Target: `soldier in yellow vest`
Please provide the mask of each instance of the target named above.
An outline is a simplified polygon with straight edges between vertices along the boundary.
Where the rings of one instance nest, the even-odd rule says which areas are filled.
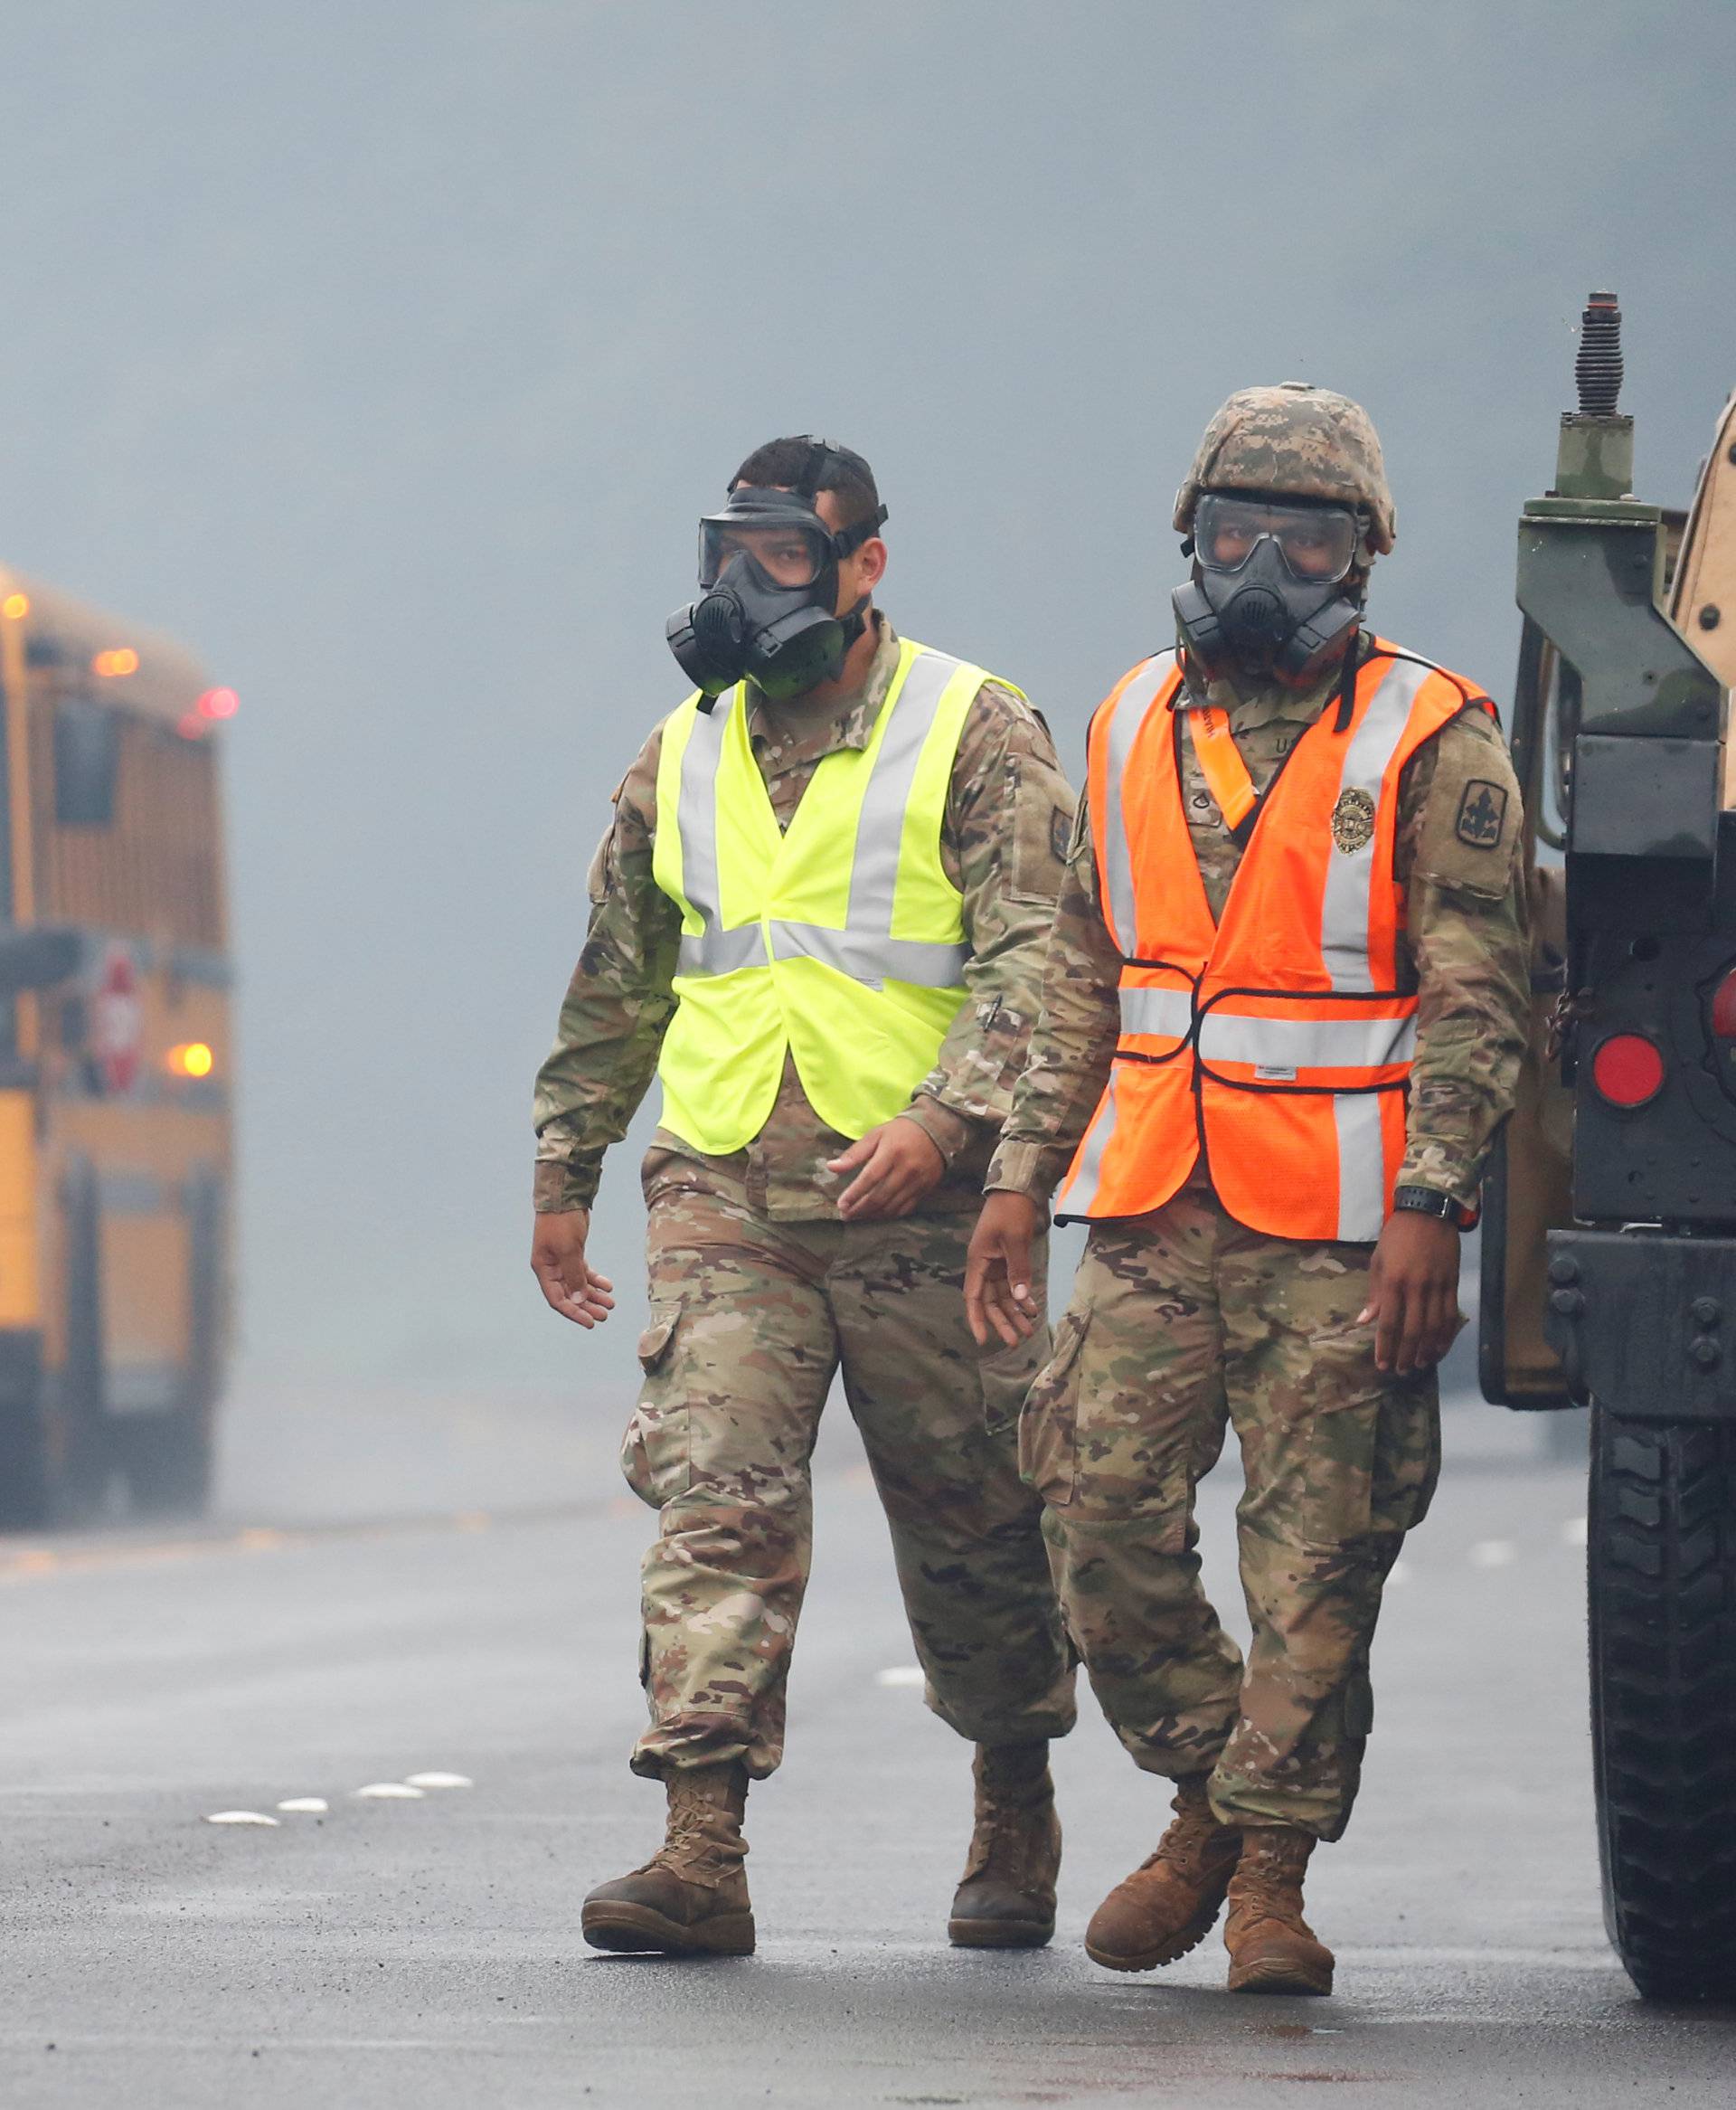
[[[702,524],[701,596],[670,621],[669,643],[697,691],[654,731],[623,782],[590,878],[590,927],[538,1086],[535,1272],[550,1305],[584,1328],[607,1319],[612,1290],[587,1254],[599,1165],[658,1074],[663,1119],[645,1163],[651,1320],[637,1346],[644,1386],[622,1451],[628,1482],[661,1516],[643,1567],[644,1678],[651,1717],[632,1768],[667,1784],[668,1834],[651,1861],[585,1900],[584,1936],[603,1949],[744,1954],[754,1946],[741,1829],[746,1786],[780,1763],[787,1673],[810,1559],[809,1460],[825,1397],[840,1370],[891,1527],[898,1574],[930,1707],[976,1747],[976,1830],[948,1925],[956,1944],[1034,1946],[1051,1936],[1060,1845],[1046,1745],[1073,1723],[1072,1675],[1033,1497],[1017,1476],[1015,1419],[1047,1343],[1040,1335],[984,1356],[972,1341],[960,1301],[967,1242],[989,1157],[1025,1054],[1073,803],[1044,725],[1019,692],[973,667],[897,636],[872,602],[887,558],[880,500],[868,465],[851,451],[802,438],[759,449],[732,478],[728,506]]]

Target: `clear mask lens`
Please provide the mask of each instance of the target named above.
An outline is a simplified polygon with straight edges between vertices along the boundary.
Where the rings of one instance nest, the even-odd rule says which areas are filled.
[[[1202,564],[1213,572],[1234,574],[1248,563],[1263,540],[1273,540],[1289,575],[1299,583],[1327,585],[1342,580],[1352,567],[1360,538],[1360,525],[1354,511],[1335,506],[1288,506],[1207,492],[1198,500],[1194,528],[1196,553]]]
[[[767,590],[798,590],[814,585],[820,577],[831,553],[823,529],[797,519],[731,522],[707,519],[700,525],[699,583],[706,589],[714,585],[729,563],[744,554],[756,568]]]

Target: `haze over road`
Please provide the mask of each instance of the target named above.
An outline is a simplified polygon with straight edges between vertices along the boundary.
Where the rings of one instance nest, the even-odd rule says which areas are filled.
[[[346,1522],[323,1525],[288,1471],[297,1445],[281,1401],[242,1403],[225,1522],[205,1536],[14,1541],[1,1548],[0,1795],[8,1836],[9,1903],[1,1933],[0,2098],[12,2106],[452,2105],[856,2104],[1281,2105],[1287,2103],[1726,2105],[1736,2065],[1730,2018],[1642,2008],[1605,1948],[1598,1907],[1583,1681],[1580,1473],[1539,1461],[1526,1425],[1479,1406],[1449,1415],[1450,1468],[1431,1519],[1409,1544],[1377,1644],[1381,1713],[1363,1798],[1347,1840],[1320,1857],[1310,1899],[1340,1958],[1339,1995],[1326,2002],[1230,2001],[1217,1937],[1170,1972],[1118,1979],[1091,1967],[1079,1945],[1088,1912],[1162,1828],[1163,1795],[1114,1746],[1090,1703],[1058,1763],[1068,1843],[1057,1943],[1042,1954],[953,1953],[942,1931],[968,1827],[966,1751],[892,1673],[909,1664],[881,1519],[846,1422],[833,1416],[820,1489],[816,1573],[794,1675],[789,1764],[750,1800],[758,1956],[693,1966],[593,1956],[577,1936],[582,1891],[651,1850],[661,1799],[624,1765],[637,1720],[635,1557],[649,1522],[613,1476],[614,1403],[476,1416],[423,1402],[429,1439],[415,1462],[410,1401],[371,1410],[361,1400],[307,1404],[302,1432],[328,1476],[365,1445]],[[1230,1482],[1222,1471],[1206,1489],[1207,1566],[1227,1612]],[[354,1789],[429,1769],[465,1774],[476,1784],[402,1801],[354,1800]],[[331,1805],[267,1828],[210,1827],[207,1813],[313,1795]]]

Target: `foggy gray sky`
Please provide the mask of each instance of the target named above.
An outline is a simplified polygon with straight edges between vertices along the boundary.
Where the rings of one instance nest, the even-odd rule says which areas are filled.
[[[1378,627],[1505,693],[1512,665],[1514,514],[1549,478],[1581,298],[1595,284],[1621,293],[1642,491],[1682,503],[1736,369],[1728,88],[1736,69],[1736,11],[1721,5],[1324,0],[1210,7],[1126,0],[539,4],[9,5],[0,78],[7,297],[0,338],[0,556],[191,641],[243,701],[227,757],[243,1021],[244,1320],[250,1358],[307,1377],[628,1386],[630,1332],[587,1343],[544,1310],[527,1273],[528,1089],[583,930],[583,875],[613,785],[648,725],[683,693],[661,628],[691,583],[694,518],[759,440],[813,428],[867,452],[892,510],[886,606],[901,628],[1014,677],[1048,714],[1076,771],[1088,710],[1125,666],[1162,640],[1179,562],[1167,511],[1202,423],[1231,387],[1297,374],[1354,393],[1375,415],[1399,501],[1400,546],[1373,582]],[[636,1276],[641,1225],[631,1149],[617,1152],[593,1244],[625,1286]]]

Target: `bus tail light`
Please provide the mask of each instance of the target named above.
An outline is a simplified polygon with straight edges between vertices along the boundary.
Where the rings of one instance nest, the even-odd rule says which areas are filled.
[[[171,1048],[165,1058],[165,1067],[175,1076],[193,1079],[202,1079],[210,1075],[213,1068],[214,1059],[212,1048],[205,1043],[181,1044]]]
[[[1656,1096],[1665,1083],[1665,1066],[1661,1051],[1652,1039],[1636,1033],[1619,1033],[1602,1040],[1593,1055],[1591,1065],[1592,1082],[1599,1095],[1613,1106],[1627,1109],[1642,1105]]]

